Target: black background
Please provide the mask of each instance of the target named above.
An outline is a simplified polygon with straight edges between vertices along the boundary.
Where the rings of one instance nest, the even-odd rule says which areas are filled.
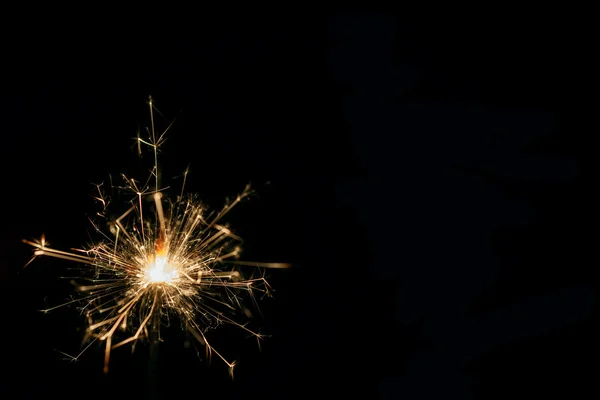
[[[293,262],[294,269],[270,271],[276,297],[263,302],[264,319],[256,324],[272,335],[258,351],[254,341],[227,329],[214,336],[215,345],[240,362],[233,383],[221,361],[201,362],[178,328],[167,329],[159,351],[157,397],[275,398],[356,396],[386,399],[596,398],[598,332],[591,322],[597,312],[593,212],[596,126],[589,123],[593,107],[584,100],[591,87],[588,21],[558,13],[481,11],[449,16],[357,15],[263,17],[221,16],[92,22],[82,17],[68,24],[28,18],[3,32],[1,117],[2,222],[0,255],[2,372],[0,379],[2,398],[122,398],[147,395],[147,347],[114,350],[109,376],[102,375],[102,346],[92,346],[75,362],[66,361],[59,351],[77,354],[85,326],[74,307],[41,314],[38,310],[63,302],[73,291],[68,281],[59,278],[68,266],[58,260],[40,259],[23,270],[32,250],[19,241],[45,235],[56,248],[80,247],[88,241],[88,216],[95,214],[92,185],[120,172],[143,172],[149,159],[137,159],[134,139],[138,128],[148,126],[147,95],[166,118],[156,117],[160,127],[176,119],[161,156],[164,177],[176,176],[191,165],[187,189],[217,208],[251,181],[259,196],[237,207],[230,220],[245,242],[245,260]]]

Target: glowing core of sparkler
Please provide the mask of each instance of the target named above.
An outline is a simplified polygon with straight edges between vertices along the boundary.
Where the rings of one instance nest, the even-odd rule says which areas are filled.
[[[163,255],[157,255],[154,262],[150,263],[148,267],[145,272],[145,277],[149,283],[172,283],[179,275],[177,270],[175,266],[169,263],[167,256]]]

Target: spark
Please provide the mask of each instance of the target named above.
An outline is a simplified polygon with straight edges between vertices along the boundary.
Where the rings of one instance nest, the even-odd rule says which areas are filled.
[[[233,325],[260,339],[264,336],[250,329],[239,317],[251,315],[245,304],[249,298],[255,304],[257,294],[270,295],[270,287],[264,275],[264,268],[288,268],[290,264],[240,261],[242,239],[220,222],[232,208],[253,193],[249,185],[232,201],[227,203],[220,212],[212,213],[201,203],[196,195],[185,195],[184,188],[189,169],[186,169],[180,194],[172,201],[165,196],[166,187],[159,185],[158,152],[172,123],[159,135],[155,131],[153,110],[157,112],[150,97],[149,101],[151,124],[147,139],[137,138],[138,153],[146,146],[153,151],[154,165],[144,185],[122,174],[124,186],[114,188],[129,192],[132,198],[124,212],[108,224],[110,229],[106,233],[97,222],[91,221],[96,232],[101,239],[84,248],[65,251],[50,247],[44,236],[34,241],[22,240],[34,248],[34,255],[26,265],[41,255],[75,262],[81,267],[79,276],[77,290],[82,296],[58,306],[42,310],[46,312],[70,304],[79,304],[88,322],[85,340],[90,341],[84,351],[97,340],[105,342],[104,373],[108,372],[111,351],[144,338],[159,337],[160,322],[174,315],[180,319],[181,327],[205,347],[208,359],[214,354],[227,365],[232,376],[236,361],[230,361],[212,346],[207,338],[207,332],[224,324]],[[103,206],[99,216],[107,218],[110,199],[103,193],[102,185],[98,185],[94,198]],[[247,276],[238,266],[245,268],[254,267],[263,270],[263,274]],[[63,354],[75,360],[82,354],[73,357]]]

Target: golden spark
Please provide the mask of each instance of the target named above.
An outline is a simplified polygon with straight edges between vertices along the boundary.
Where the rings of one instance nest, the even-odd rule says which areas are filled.
[[[108,372],[111,350],[127,344],[134,345],[140,338],[158,338],[161,321],[172,315],[179,317],[182,328],[191,334],[206,349],[207,357],[215,354],[228,365],[232,378],[235,361],[229,361],[208,342],[206,332],[223,324],[230,324],[238,327],[259,339],[263,336],[248,328],[238,317],[249,315],[249,310],[244,304],[249,299],[256,304],[256,294],[270,295],[270,287],[264,275],[264,268],[288,268],[289,264],[239,261],[241,239],[220,221],[235,206],[252,193],[249,186],[219,212],[211,214],[195,195],[184,196],[185,171],[181,194],[172,202],[163,193],[166,188],[159,187],[158,152],[169,128],[159,135],[155,134],[153,112],[154,108],[151,96],[149,101],[151,122],[148,139],[137,138],[138,152],[145,146],[150,147],[154,155],[154,166],[145,185],[122,174],[125,187],[118,187],[133,194],[130,206],[120,217],[109,223],[109,232],[104,232],[98,223],[91,221],[101,239],[86,248],[63,251],[49,247],[44,237],[36,241],[23,240],[34,248],[34,255],[28,264],[39,256],[49,256],[75,262],[82,266],[80,280],[89,282],[78,286],[79,298],[43,311],[47,311],[78,302],[87,319],[88,325],[85,340],[92,343],[97,340],[105,341],[104,373]],[[106,217],[110,201],[98,184],[96,198],[104,207],[100,216]],[[255,267],[263,272],[257,276],[245,277],[242,268]],[[144,199],[150,199],[149,205],[144,206]],[[120,337],[125,331],[127,337]]]

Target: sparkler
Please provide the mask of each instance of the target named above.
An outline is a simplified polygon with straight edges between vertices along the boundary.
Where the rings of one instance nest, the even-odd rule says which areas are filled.
[[[205,332],[225,324],[235,325],[260,340],[263,335],[250,329],[240,320],[240,316],[249,317],[250,311],[244,304],[248,299],[255,303],[257,294],[270,295],[270,287],[264,275],[264,268],[288,268],[289,264],[239,261],[241,238],[220,222],[231,209],[252,193],[249,186],[219,212],[209,212],[196,195],[184,195],[186,169],[180,195],[172,202],[164,195],[166,188],[159,186],[158,153],[169,127],[159,135],[155,133],[152,97],[149,102],[151,127],[148,131],[148,139],[137,138],[138,152],[143,146],[150,147],[154,156],[154,164],[145,185],[122,174],[125,186],[116,188],[128,192],[133,196],[128,209],[114,221],[109,221],[109,232],[105,232],[98,223],[91,221],[101,239],[85,248],[66,251],[50,248],[43,235],[40,240],[24,242],[34,247],[34,255],[27,265],[39,256],[48,256],[75,262],[82,266],[79,278],[88,284],[78,284],[79,298],[43,311],[48,311],[71,304],[78,304],[88,323],[85,340],[90,342],[83,352],[96,340],[105,341],[104,372],[108,372],[111,351],[127,344],[134,346],[137,341],[144,338],[152,340],[158,338],[161,321],[174,315],[179,317],[182,329],[190,333],[206,350],[207,358],[215,354],[228,366],[232,378],[235,361],[229,361],[209,343]],[[96,199],[102,204],[103,212],[98,214],[106,219],[110,201],[98,184]],[[262,274],[246,277],[244,268],[256,267]],[[145,199],[151,199],[150,207],[144,205]]]

